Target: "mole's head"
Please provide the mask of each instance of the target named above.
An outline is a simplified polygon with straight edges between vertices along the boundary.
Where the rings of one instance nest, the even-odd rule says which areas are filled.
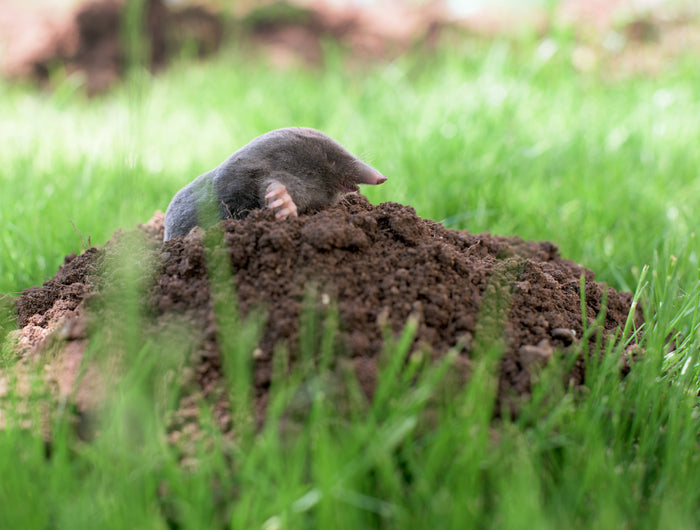
[[[286,171],[303,178],[308,186],[312,201],[324,203],[332,202],[344,194],[359,191],[359,184],[377,185],[385,182],[388,178],[350,153],[336,141],[317,130],[308,128],[289,128],[275,130],[259,138],[266,139],[266,143],[275,147],[267,156],[273,161],[273,168]]]

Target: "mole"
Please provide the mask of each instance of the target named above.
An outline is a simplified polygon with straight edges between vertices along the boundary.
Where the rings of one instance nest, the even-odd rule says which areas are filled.
[[[252,209],[271,208],[279,220],[317,210],[338,202],[345,194],[359,191],[359,184],[377,185],[386,181],[387,177],[354,156],[332,138],[315,129],[296,127],[273,130],[256,138],[233,154],[219,166],[199,176],[175,195],[166,210],[164,240],[188,234],[194,226],[208,227],[225,218],[244,218]]]

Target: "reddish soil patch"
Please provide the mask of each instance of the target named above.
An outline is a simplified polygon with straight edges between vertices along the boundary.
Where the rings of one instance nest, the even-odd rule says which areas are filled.
[[[631,304],[631,295],[595,282],[593,272],[561,257],[553,244],[450,230],[435,222],[419,218],[412,208],[389,202],[374,207],[363,196],[349,195],[344,203],[314,214],[278,222],[269,210],[254,211],[245,219],[222,222],[224,243],[214,250],[232,263],[240,311],[245,315],[258,305],[267,309],[267,324],[254,354],[254,378],[257,419],[262,420],[271,379],[273,351],[280,342],[290,347],[292,362],[296,358],[302,300],[313,283],[318,310],[326,311],[330,300],[337,300],[341,326],[335,349],[336,361],[352,365],[362,389],[371,400],[385,326],[399,334],[410,315],[419,322],[413,348],[438,358],[457,345],[460,349],[452,374],[467,382],[480,331],[494,315],[486,309],[504,301],[504,353],[500,366],[497,412],[503,407],[513,408],[530,393],[533,367],[545,365],[556,350],[572,356],[583,332],[579,288],[581,275],[585,278],[588,323],[593,324],[606,292],[608,307],[600,332],[604,340],[624,326]],[[201,229],[162,244],[162,215],[157,215],[149,224],[134,231],[119,233],[102,248],[90,248],[79,257],[69,257],[53,279],[24,292],[17,302],[20,343],[31,351],[41,349],[49,329],[55,329],[66,345],[87,344],[92,323],[99,321],[100,301],[113,286],[114,275],[106,267],[123,241],[136,235],[144,245],[138,262],[154,264],[144,270],[144,280],[148,287],[142,308],[155,328],[175,319],[201,331],[194,340],[188,374],[198,383],[196,392],[219,399],[223,378],[215,317]],[[584,362],[578,357],[568,375],[568,384],[581,385],[585,378]],[[223,429],[230,429],[228,405],[222,397],[216,413]],[[192,406],[192,396],[183,396],[183,411]],[[71,382],[74,377],[59,374],[52,377]]]
[[[86,91],[90,96],[108,89],[125,73],[127,67],[128,47],[124,37],[126,13],[125,0],[93,0],[80,3],[71,10],[65,5],[57,9],[53,4],[39,5],[30,10],[0,2],[0,70],[5,76],[13,78],[28,78],[40,81],[48,81],[52,70],[61,65],[70,74],[79,73],[83,78]],[[140,59],[154,70],[164,66],[169,57],[178,55],[183,47],[194,48],[200,56],[216,51],[222,39],[224,25],[211,11],[199,6],[190,6],[177,9],[169,9],[162,0],[147,0],[143,6],[143,55]]]

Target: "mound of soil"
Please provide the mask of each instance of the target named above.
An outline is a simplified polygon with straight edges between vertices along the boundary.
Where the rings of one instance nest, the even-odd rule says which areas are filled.
[[[315,305],[323,312],[336,300],[340,327],[335,350],[336,358],[353,366],[361,388],[370,400],[373,393],[379,359],[387,326],[397,335],[411,316],[418,324],[413,349],[439,358],[452,348],[460,349],[453,368],[462,381],[468,381],[471,364],[479,343],[480,332],[490,320],[502,320],[504,352],[500,365],[497,411],[503,406],[514,409],[519,399],[529,396],[533,367],[545,365],[556,350],[575,353],[583,331],[580,301],[580,276],[585,277],[587,324],[593,324],[607,295],[607,312],[598,331],[604,340],[624,326],[631,306],[631,295],[595,282],[593,272],[559,256],[556,245],[447,229],[433,221],[419,218],[411,207],[386,202],[375,207],[360,195],[350,195],[343,203],[314,214],[279,222],[269,210],[253,211],[245,220],[225,220],[221,225],[225,243],[211,251],[202,242],[209,236],[196,227],[189,235],[163,242],[162,213],[133,232],[119,232],[102,248],[89,248],[81,256],[69,256],[54,278],[24,292],[17,302],[20,345],[31,352],[42,348],[50,334],[67,346],[63,350],[78,358],[87,343],[92,323],[99,319],[99,301],[119,281],[108,269],[124,240],[137,234],[143,244],[138,263],[152,263],[142,272],[147,289],[142,308],[155,327],[176,318],[200,331],[192,344],[189,372],[200,394],[216,396],[223,383],[222,364],[206,257],[217,254],[231,262],[239,310],[244,316],[258,306],[266,309],[267,321],[254,356],[255,402],[258,420],[263,418],[271,379],[273,351],[280,342],[288,346],[293,363],[298,353],[300,313],[311,286]],[[75,381],[75,361],[51,372],[65,393]],[[579,357],[567,377],[569,385],[582,385],[585,377],[584,361]],[[230,429],[228,405],[222,397],[216,412],[223,428]],[[183,411],[192,405],[192,396],[183,396]]]

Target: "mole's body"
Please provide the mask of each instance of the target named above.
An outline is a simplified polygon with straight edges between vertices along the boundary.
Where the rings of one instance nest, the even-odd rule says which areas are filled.
[[[242,218],[251,210],[266,207],[273,208],[280,219],[321,208],[334,203],[344,194],[359,191],[358,184],[380,184],[387,179],[377,171],[353,156],[338,143],[321,132],[306,128],[289,128],[275,130],[258,137],[232,155],[218,167],[200,176],[177,193],[168,207],[165,217],[165,240],[186,234],[195,226],[209,226],[226,217]]]

